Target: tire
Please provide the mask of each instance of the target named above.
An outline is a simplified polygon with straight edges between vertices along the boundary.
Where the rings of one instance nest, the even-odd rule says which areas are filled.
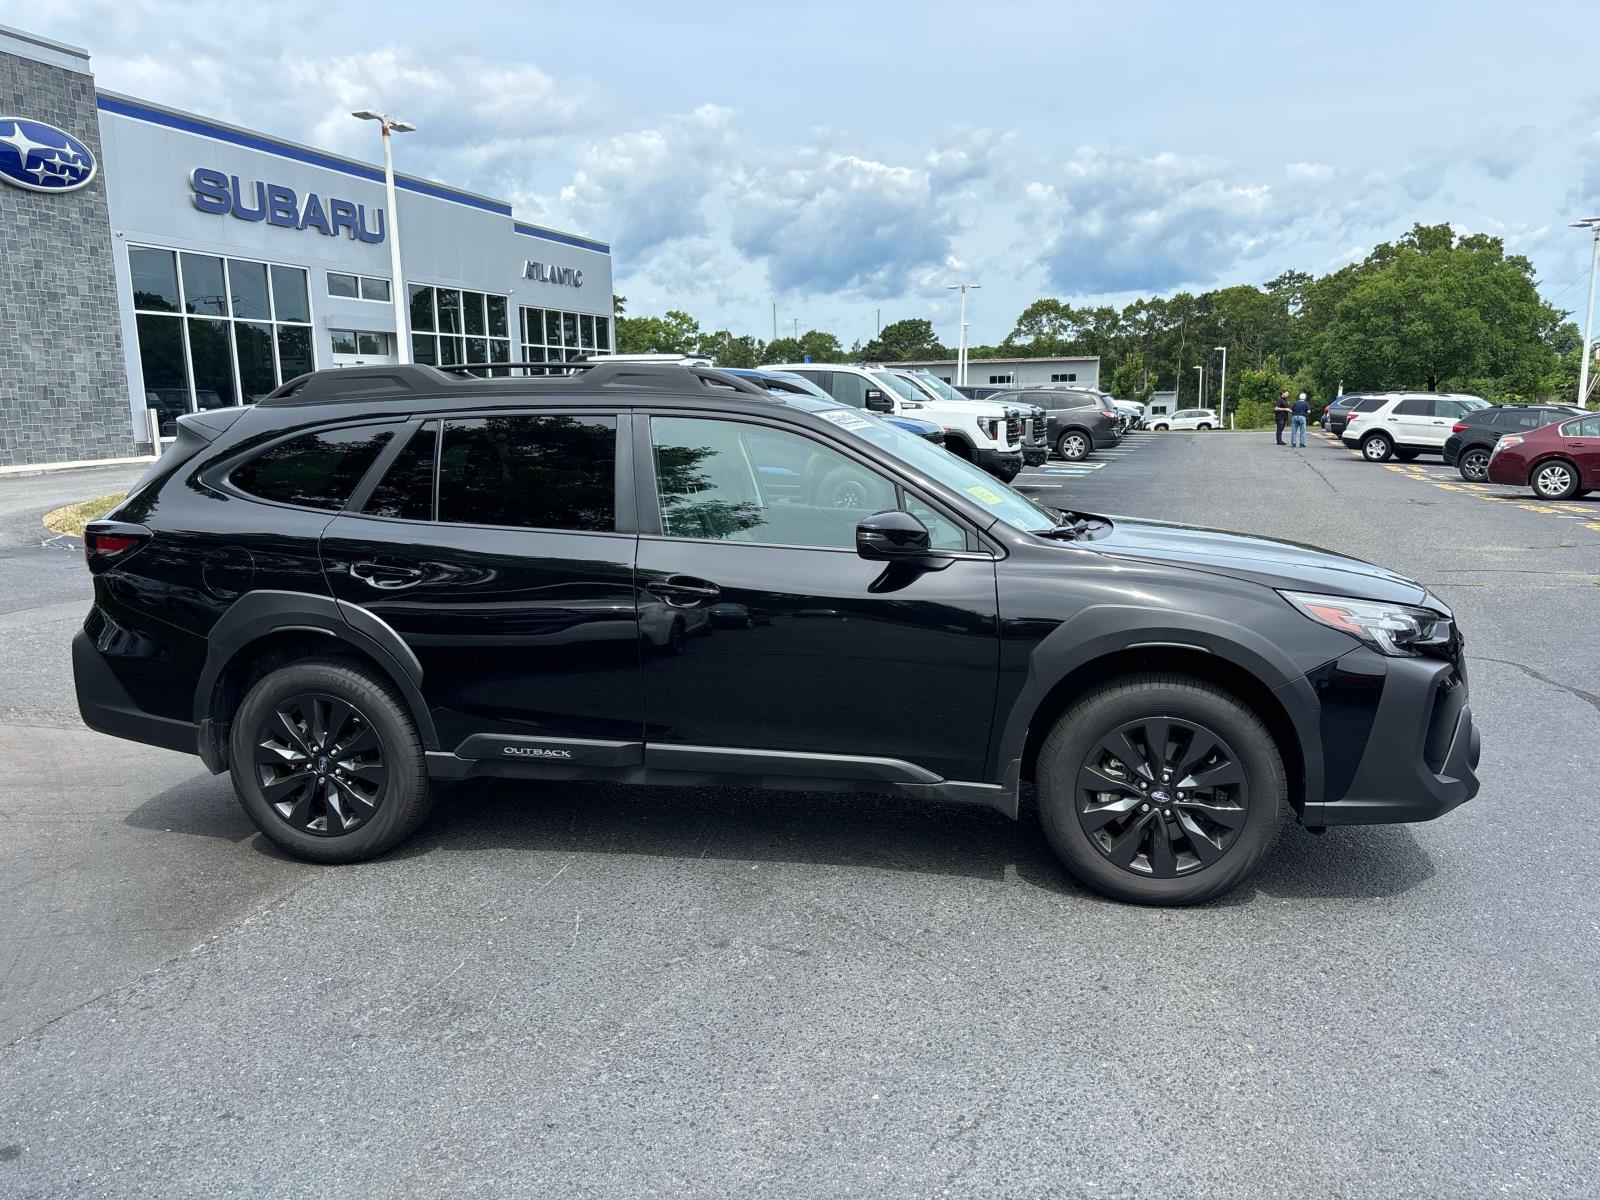
[[[819,507],[868,511],[870,498],[870,488],[861,471],[849,466],[839,466],[825,474],[817,486],[815,503]]]
[[[1538,498],[1549,501],[1561,501],[1572,499],[1579,491],[1581,477],[1576,466],[1564,458],[1552,458],[1537,464],[1529,475],[1529,485]]]
[[[1160,432],[1168,431],[1170,427],[1167,423],[1158,423],[1153,426],[1153,430]]]
[[[1242,882],[1274,844],[1284,819],[1287,791],[1285,768],[1272,736],[1258,716],[1229,692],[1201,680],[1176,674],[1142,674],[1113,680],[1078,700],[1056,723],[1042,744],[1036,768],[1039,811],[1046,836],[1068,871],[1093,889],[1116,899],[1151,905],[1192,905],[1218,896]],[[1216,786],[1179,792],[1176,782],[1158,778],[1145,783],[1136,770],[1122,769],[1124,785],[1110,774],[1092,776],[1117,790],[1093,792],[1082,785],[1088,769],[1112,767],[1107,745],[1121,746],[1137,761],[1126,766],[1154,772],[1142,756],[1144,730],[1164,727],[1168,733],[1163,761],[1174,760],[1178,769],[1195,770],[1185,759],[1203,737],[1215,740],[1217,754],[1199,758],[1218,779]],[[1112,858],[1127,854],[1126,867]]]
[[[1057,451],[1060,457],[1067,461],[1078,461],[1087,457],[1092,449],[1092,443],[1089,435],[1080,430],[1070,429],[1061,434],[1057,443]]]
[[[1395,451],[1395,456],[1398,461],[1405,462],[1413,461],[1419,457],[1420,451],[1404,449],[1399,449]]]
[[[1376,462],[1386,462],[1393,456],[1394,448],[1393,441],[1384,433],[1374,433],[1363,439],[1360,445],[1363,456],[1369,461]]]
[[[1196,426],[1197,431],[1207,431],[1213,427],[1207,423],[1201,423]]]
[[[1480,447],[1476,447],[1463,452],[1458,460],[1458,472],[1464,481],[1477,483],[1487,481],[1490,452]]]
[[[234,715],[230,735],[231,771],[236,794],[245,813],[265,836],[294,856],[320,863],[352,863],[379,856],[408,837],[423,821],[432,805],[424,749],[408,710],[389,685],[362,666],[338,661],[312,659],[275,670],[255,683]],[[290,784],[295,774],[307,776],[305,784],[273,790],[273,783]],[[328,832],[336,821],[351,822],[345,831]],[[331,742],[333,753],[312,753]],[[325,797],[331,791],[339,802],[331,805]],[[343,761],[345,771],[327,769]],[[319,723],[327,740],[316,737]],[[292,771],[302,761],[306,770]],[[368,796],[365,807],[357,797]]]

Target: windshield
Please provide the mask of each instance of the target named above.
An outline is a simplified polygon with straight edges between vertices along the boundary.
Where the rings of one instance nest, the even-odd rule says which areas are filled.
[[[1058,520],[1054,515],[977,467],[955,456],[943,448],[867,414],[841,408],[818,412],[819,416],[831,421],[973,501],[1015,528],[1026,532],[1056,527]]]
[[[907,379],[888,371],[872,371],[871,377],[903,399],[919,403],[925,403],[928,397]]]
[[[947,400],[965,401],[969,398],[957,390],[951,385],[938,377],[923,373],[916,373],[913,377],[921,385]]]
[[[831,395],[812,381],[797,373],[780,371],[771,371],[763,373],[766,377],[781,380],[802,387],[806,393],[824,400],[834,400]]]

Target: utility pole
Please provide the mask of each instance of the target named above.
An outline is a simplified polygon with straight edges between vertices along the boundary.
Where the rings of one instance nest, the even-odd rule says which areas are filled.
[[[960,338],[956,371],[958,387],[967,385],[967,366],[966,333],[967,326],[965,315],[966,296],[968,291],[979,289],[981,285],[973,283],[962,282],[955,285],[947,285],[947,290],[957,290],[961,293],[960,316]]]
[[[799,322],[798,318],[793,318],[794,332],[794,338],[798,345],[799,337],[798,328]]]
[[[778,328],[777,307],[776,300],[772,304],[772,340],[776,341],[778,337]]]
[[[408,295],[402,276],[397,205],[391,134],[416,130],[415,125],[372,110],[359,110],[350,114],[359,119],[376,121],[380,124],[384,162],[385,193],[388,210],[388,232],[391,272],[391,297],[394,315],[396,363],[411,363],[412,349],[408,329]]]
[[[1583,346],[1578,401],[1580,407],[1587,406],[1592,349],[1592,332],[1595,298],[1596,264],[1600,257],[1600,217],[1592,217],[1572,223],[1572,227],[1589,229],[1593,233],[1588,299]]]
[[[1222,373],[1220,389],[1219,410],[1219,418],[1218,423],[1220,428],[1226,428],[1226,386],[1227,346],[1214,347],[1222,352]]]
[[[1197,407],[1204,407],[1205,391],[1205,369],[1203,364],[1199,364],[1194,368],[1198,374],[1198,398]]]

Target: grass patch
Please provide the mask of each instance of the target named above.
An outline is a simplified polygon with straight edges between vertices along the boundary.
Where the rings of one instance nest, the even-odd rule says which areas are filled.
[[[99,518],[124,499],[126,493],[115,493],[63,506],[44,515],[43,524],[58,534],[81,536],[87,523]]]

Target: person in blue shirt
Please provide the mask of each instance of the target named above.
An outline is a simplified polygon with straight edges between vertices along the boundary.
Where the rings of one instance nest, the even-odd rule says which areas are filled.
[[[1310,406],[1307,393],[1302,391],[1291,407],[1291,446],[1305,447]]]

